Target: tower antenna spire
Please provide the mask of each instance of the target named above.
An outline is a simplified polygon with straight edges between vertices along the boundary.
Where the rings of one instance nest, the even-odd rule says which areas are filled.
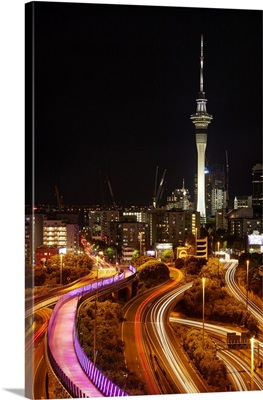
[[[196,143],[198,156],[197,165],[197,203],[196,210],[200,213],[201,221],[204,222],[206,221],[206,208],[205,185],[205,153],[207,141],[207,128],[213,118],[212,115],[207,114],[206,105],[207,100],[205,96],[203,84],[203,63],[204,59],[203,42],[203,34],[201,34],[201,45],[200,68],[200,88],[199,97],[200,98],[196,99],[197,104],[196,113],[190,117],[195,126],[196,130]]]
[[[203,52],[203,34],[201,34],[201,49],[200,66],[200,93],[203,93],[203,63],[204,59]]]

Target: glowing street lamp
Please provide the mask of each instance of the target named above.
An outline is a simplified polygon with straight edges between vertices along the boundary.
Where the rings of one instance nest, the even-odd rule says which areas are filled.
[[[140,258],[142,255],[142,236],[144,232],[139,232],[139,236],[140,246]]]
[[[218,258],[219,256],[219,252],[220,242],[218,240],[217,244],[218,248]]]
[[[204,276],[202,279],[203,296],[203,311],[202,315],[203,327],[203,348],[204,346],[204,323],[205,307],[205,282],[206,278]]]
[[[197,253],[197,238],[198,230],[196,226],[195,231],[195,256]]]
[[[63,261],[62,263],[63,258],[63,254],[61,252],[60,255],[60,284],[62,287],[62,275]]]

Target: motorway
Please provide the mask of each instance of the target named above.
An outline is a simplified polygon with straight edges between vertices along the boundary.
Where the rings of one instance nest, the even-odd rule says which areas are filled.
[[[125,355],[128,368],[137,372],[146,384],[149,394],[189,393],[204,392],[210,392],[209,388],[195,370],[191,368],[184,352],[176,344],[176,340],[168,322],[171,309],[180,298],[181,294],[191,286],[191,284],[178,286],[182,276],[178,275],[174,282],[154,289],[131,300],[124,308],[124,320],[122,328],[122,338],[125,342]],[[206,324],[208,330],[212,337],[217,337],[215,344],[217,348],[217,356],[225,362],[232,380],[233,388],[238,391],[255,390],[262,390],[262,371],[257,371],[253,374],[253,378],[251,382],[250,358],[238,351],[229,351],[226,346],[226,332],[235,330]],[[227,281],[233,296],[241,296],[240,291],[235,283],[234,276],[236,261],[225,263]],[[261,315],[253,302],[249,302],[249,307],[260,321]],[[187,320],[187,324],[200,328],[200,322]],[[259,354],[262,354],[262,343],[255,341],[259,347]],[[177,319],[178,324],[183,322]]]
[[[185,355],[177,345],[176,340],[171,328],[167,322],[169,318],[170,310],[181,297],[182,293],[191,286],[191,283],[181,286],[178,285],[183,278],[182,272],[176,270],[177,277],[167,284],[156,287],[146,293],[136,297],[127,304],[124,309],[124,321],[122,325],[122,338],[125,342],[125,355],[128,368],[138,373],[141,378],[146,384],[148,390],[148,394],[162,394],[208,392],[209,388],[192,368]]]
[[[217,356],[224,361],[228,370],[229,376],[232,380],[233,386],[237,391],[242,391],[251,390],[251,375],[250,350],[248,350],[241,352],[237,350],[229,350],[226,343],[227,342],[226,337],[228,332],[236,331],[238,335],[242,329],[237,329],[233,327],[225,327],[217,324],[205,323],[205,331],[214,341],[217,352]],[[199,321],[195,321],[175,316],[173,312],[170,317],[170,322],[172,323],[181,324],[193,328],[202,329],[203,324]],[[253,390],[263,390],[262,370],[258,369],[254,371],[253,378]]]
[[[35,313],[33,326],[27,332],[25,340],[25,379],[26,383],[25,388],[25,393],[26,397],[41,399],[47,398],[47,394],[45,385],[47,372],[46,364],[44,358],[44,339],[49,319],[51,315],[52,311],[50,308],[43,308]]]
[[[237,265],[238,265],[236,260],[232,260],[231,262],[226,262],[224,268],[226,269],[225,278],[227,286],[232,295],[239,301],[245,304],[250,312],[251,312],[258,321],[261,327],[261,331],[263,328],[263,310],[250,300],[242,291],[237,284],[235,278],[235,273]]]
[[[135,371],[146,384],[149,394],[191,393],[202,392],[209,392],[209,388],[192,367],[177,341],[169,323],[174,323],[195,326],[200,328],[200,322],[191,321],[176,317],[170,317],[171,310],[180,299],[184,291],[191,286],[191,283],[182,284],[183,276],[180,271],[174,269],[170,282],[159,286],[138,295],[129,301],[124,308],[124,321],[122,325],[122,339],[125,343],[125,355],[128,369]],[[27,332],[26,339],[26,381],[31,383],[33,375],[31,390],[29,385],[26,391],[27,396],[37,399],[46,398],[47,394],[46,386],[47,372],[44,356],[44,337],[52,309],[47,306],[56,302],[61,295],[77,287],[83,286],[92,280],[92,274],[84,279],[65,288],[60,288],[38,299],[34,318],[34,323]],[[239,391],[250,390],[253,384],[253,390],[262,390],[262,373],[255,371],[252,381],[249,363],[249,357],[238,357],[237,351],[230,351],[226,348],[225,339],[228,328],[221,327],[205,323],[206,329],[213,338],[217,347],[217,355],[225,362],[232,380],[234,389]],[[234,275],[236,266],[235,262],[225,263],[227,285],[234,296],[245,302],[246,298],[235,283]],[[249,308],[261,321],[262,313],[250,300]],[[100,268],[99,273],[99,278],[116,273],[116,271]],[[259,351],[262,352],[262,343]]]

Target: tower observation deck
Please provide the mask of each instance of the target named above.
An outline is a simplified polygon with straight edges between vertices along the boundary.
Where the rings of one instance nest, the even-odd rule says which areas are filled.
[[[207,141],[207,128],[213,117],[207,113],[206,107],[207,99],[205,98],[205,94],[203,86],[203,63],[204,59],[203,52],[203,35],[201,35],[201,46],[200,69],[200,90],[198,99],[196,99],[197,105],[196,113],[190,117],[195,126],[196,132],[196,142],[198,159],[197,164],[197,211],[200,212],[201,221],[205,223],[206,217],[205,190],[205,153]]]

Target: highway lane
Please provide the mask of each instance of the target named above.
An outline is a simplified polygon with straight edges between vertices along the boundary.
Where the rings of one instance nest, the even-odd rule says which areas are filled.
[[[26,390],[25,390],[27,397],[29,396],[34,399],[46,399],[45,381],[47,372],[46,364],[44,358],[44,343],[45,335],[49,319],[51,315],[52,310],[48,308],[44,308],[35,313],[34,322],[31,330],[27,333],[25,343],[25,372]]]
[[[164,283],[138,295],[130,300],[123,308],[123,321],[121,330],[122,340],[124,343],[124,350],[126,363],[129,370],[137,373],[141,380],[143,380],[147,386],[148,394],[161,394],[161,390],[158,385],[156,378],[146,358],[145,351],[145,344],[141,337],[141,325],[140,316],[138,316],[137,311],[141,307],[151,303],[151,296],[155,296],[156,291],[164,287]]]
[[[250,350],[247,351],[248,355],[247,357],[237,350],[232,350],[228,349],[226,337],[228,332],[236,331],[237,335],[240,333],[240,329],[228,328],[214,324],[205,323],[205,332],[208,332],[210,336],[214,338],[217,351],[217,356],[225,362],[231,379],[236,390],[241,391],[251,390],[251,373],[250,354]],[[202,329],[202,322],[188,319],[171,316],[170,318],[170,322],[184,325],[199,329]],[[254,390],[263,390],[262,371],[254,371],[253,381],[254,385]]]
[[[251,312],[258,321],[261,327],[262,330],[263,328],[263,310],[250,300],[242,291],[239,287],[236,282],[235,277],[236,268],[238,264],[237,260],[232,260],[229,262],[225,263],[224,269],[225,268],[226,269],[225,276],[226,283],[228,288],[231,293],[236,299],[244,304],[248,304],[248,310]],[[247,302],[248,299],[248,303]]]
[[[184,291],[191,287],[192,283],[188,283],[179,287],[170,288],[169,292],[163,294],[157,298],[151,308],[146,311],[146,322],[147,334],[150,339],[152,350],[155,355],[155,359],[158,360],[158,366],[162,373],[163,392],[167,394],[172,393],[192,393],[205,392],[209,391],[209,387],[205,383],[201,377],[190,365],[184,352],[179,345],[173,331],[170,326],[169,321],[169,317],[171,309],[181,298]]]
[[[48,370],[47,369],[46,363],[44,357],[45,342],[43,338],[41,340],[36,348],[35,347],[34,354],[34,365],[33,386],[33,399],[41,399],[50,398],[47,396],[46,389],[46,378]]]
[[[202,392],[208,391],[208,388],[201,378],[196,376],[185,355],[175,343],[175,338],[167,323],[170,310],[186,289],[191,286],[191,283],[178,288],[178,283],[183,279],[183,275],[177,269],[177,278],[167,284],[151,290],[137,298],[133,299],[124,309],[124,314],[125,320],[122,327],[122,337],[125,342],[125,354],[128,367],[140,373],[140,376],[144,378],[149,394],[187,393]]]

